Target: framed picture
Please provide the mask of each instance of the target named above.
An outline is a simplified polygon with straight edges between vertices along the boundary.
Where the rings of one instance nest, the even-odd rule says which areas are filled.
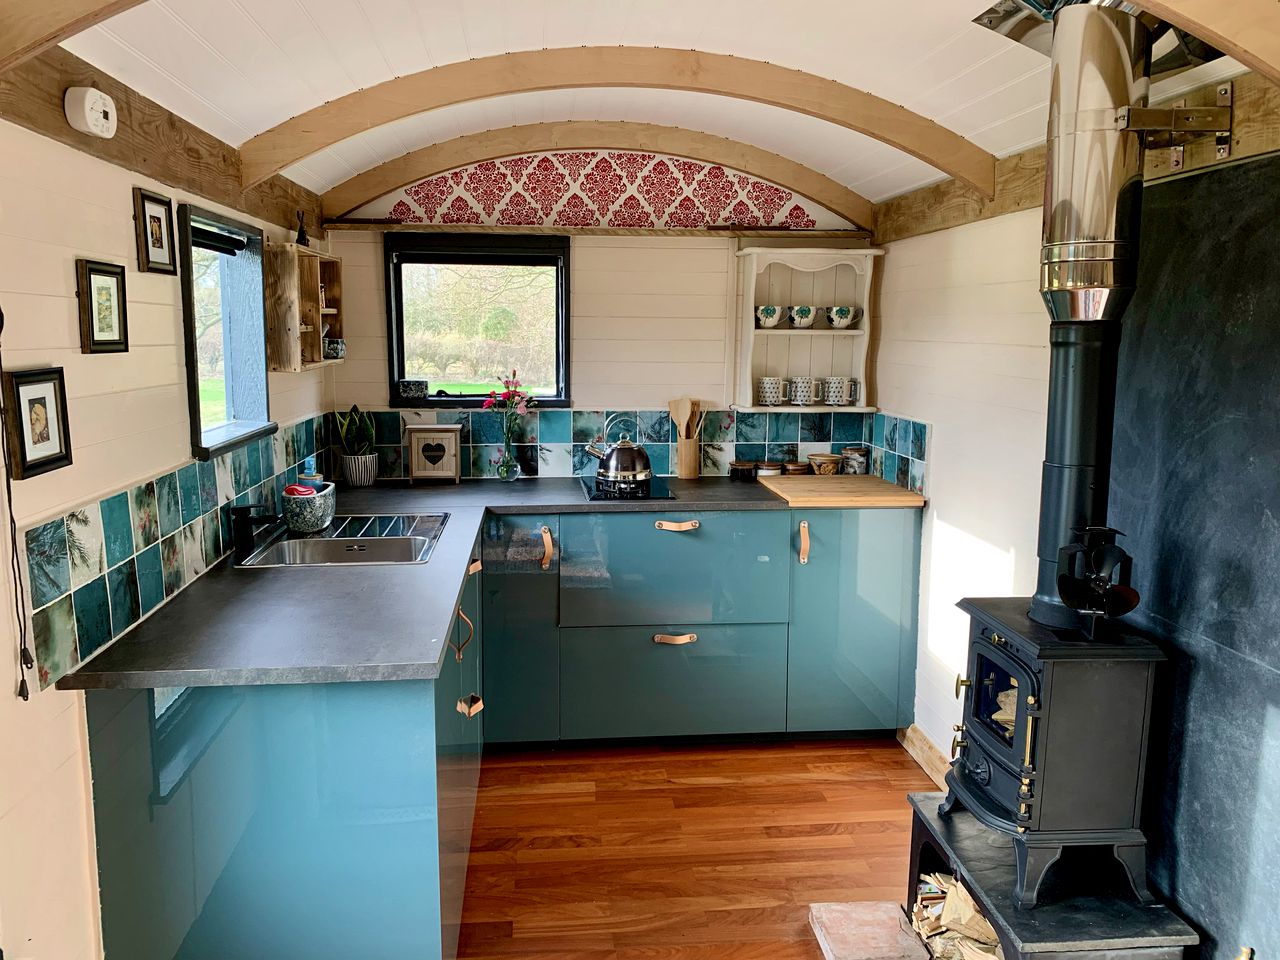
[[[64,380],[62,367],[5,372],[3,383],[6,435],[13,479],[21,480],[70,465],[72,461]]]
[[[169,198],[135,187],[133,191],[135,224],[138,258],[139,271],[176,275],[177,263],[173,243],[173,205]]]
[[[127,309],[125,282],[125,269],[121,265],[78,259],[76,263],[78,307],[81,332],[82,353],[126,352],[128,348]]]

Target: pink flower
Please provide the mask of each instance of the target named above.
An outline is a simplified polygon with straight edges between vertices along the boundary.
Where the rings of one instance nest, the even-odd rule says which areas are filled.
[[[512,391],[506,389],[501,395],[501,399],[506,401],[510,401],[512,397]]]
[[[493,407],[495,403],[495,399],[491,396],[482,403],[482,409],[487,410]]]
[[[517,414],[522,417],[528,414],[528,407],[526,402],[522,399],[516,409]]]

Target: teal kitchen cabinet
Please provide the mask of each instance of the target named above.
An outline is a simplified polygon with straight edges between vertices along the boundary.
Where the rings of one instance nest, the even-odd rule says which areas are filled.
[[[481,533],[482,578],[484,735],[487,742],[519,742],[552,741],[559,738],[559,662],[558,585],[560,572],[559,519],[556,515],[505,516],[487,515]]]
[[[774,732],[783,730],[786,718],[787,630],[786,624],[692,625],[683,624],[561,629],[561,736],[569,739]]]
[[[682,625],[757,623],[786,623],[789,613],[788,513],[784,511],[687,512],[674,505],[669,512],[565,514],[559,519],[563,552],[560,568],[560,626],[568,627],[678,623]]]
[[[791,614],[788,667],[787,724],[788,732],[887,729],[906,727],[912,721],[917,627],[920,515],[919,509],[792,510]]]

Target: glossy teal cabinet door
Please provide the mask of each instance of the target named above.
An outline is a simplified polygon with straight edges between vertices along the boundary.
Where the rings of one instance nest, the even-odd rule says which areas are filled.
[[[558,585],[560,562],[558,517],[554,515],[505,516],[487,515],[482,528],[483,592],[483,728],[486,742],[552,741],[559,738],[559,676]]]
[[[793,510],[792,514],[792,614],[789,639],[787,731],[792,732],[905,728],[912,721],[917,629],[920,511],[915,509]],[[799,563],[803,542],[801,523],[807,523],[808,563]]]
[[[667,624],[656,626],[561,629],[561,735],[566,739],[583,739],[782,731],[786,720],[787,629],[785,624],[713,625]],[[654,642],[657,635],[668,642]]]
[[[560,517],[563,552],[560,580],[560,623],[562,627],[658,624],[672,622],[683,624],[785,623],[789,615],[788,511],[686,512],[676,507],[659,513],[567,514]]]

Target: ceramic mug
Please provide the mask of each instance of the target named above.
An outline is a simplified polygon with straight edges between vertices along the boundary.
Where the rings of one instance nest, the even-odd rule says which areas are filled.
[[[788,383],[780,377],[762,377],[757,380],[759,401],[762,405],[775,406],[782,404],[788,397]]]
[[[817,307],[813,306],[793,306],[790,308],[792,325],[797,328],[805,328],[812,327],[816,319],[817,313]]]
[[[850,390],[850,378],[836,376],[823,378],[823,402],[828,405],[836,406],[845,405],[848,401]]]
[[[772,328],[778,326],[785,316],[787,307],[775,305],[761,305],[756,308],[756,316],[759,322],[760,328]]]
[[[833,329],[845,329],[851,327],[861,316],[861,309],[850,306],[835,306],[828,309],[828,320]]]
[[[814,404],[815,378],[807,376],[798,376],[790,379],[790,401],[793,405],[808,406]]]

